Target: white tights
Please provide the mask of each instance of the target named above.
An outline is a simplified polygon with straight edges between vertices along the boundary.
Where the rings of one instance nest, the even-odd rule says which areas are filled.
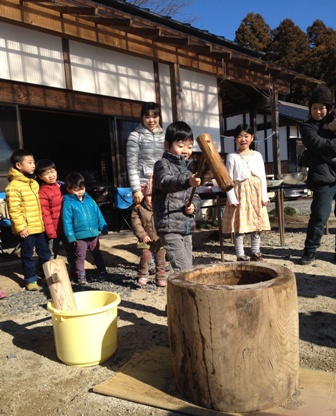
[[[234,243],[236,254],[237,257],[241,257],[245,256],[244,247],[244,238],[245,234],[234,233]],[[250,232],[251,238],[251,254],[255,254],[260,252],[260,233],[258,232],[252,232],[251,234]]]

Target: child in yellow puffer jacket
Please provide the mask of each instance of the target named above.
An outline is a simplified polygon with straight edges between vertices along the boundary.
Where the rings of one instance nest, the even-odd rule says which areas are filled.
[[[39,259],[40,266],[50,260],[51,254],[44,230],[44,226],[39,198],[39,186],[35,178],[34,172],[35,168],[35,161],[32,153],[24,149],[19,149],[13,153],[10,159],[12,166],[7,175],[9,183],[5,190],[11,224],[12,232],[20,237],[21,249],[21,260],[24,277],[24,281],[27,290],[34,291],[39,290],[35,260],[33,256],[35,249]]]

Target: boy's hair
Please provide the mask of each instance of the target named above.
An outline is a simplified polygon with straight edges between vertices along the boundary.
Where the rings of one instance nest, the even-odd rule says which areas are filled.
[[[51,169],[55,169],[56,171],[56,167],[55,163],[48,159],[40,159],[36,164],[35,170],[35,174],[39,176],[43,174],[45,172]]]
[[[193,133],[191,127],[186,123],[182,121],[177,121],[172,123],[167,127],[165,135],[165,142],[166,140],[169,144],[169,148],[171,146],[173,142],[182,141],[184,142],[189,140],[193,142],[194,140]]]
[[[254,135],[254,129],[253,131],[252,127],[245,123],[242,123],[237,126],[234,131],[234,138],[237,138],[241,132],[245,131],[246,132],[252,135]]]
[[[15,151],[14,151],[11,157],[10,156],[10,161],[13,167],[16,167],[17,162],[18,163],[22,163],[23,159],[28,156],[33,156],[33,155],[29,150],[23,149],[19,149]]]
[[[66,189],[74,190],[78,189],[82,189],[85,188],[85,180],[83,176],[79,173],[71,173],[67,175],[65,179],[65,183]]]
[[[150,111],[153,111],[155,116],[159,116],[161,120],[161,110],[160,105],[154,102],[146,102],[142,107],[140,117],[141,115],[141,120],[145,115],[149,115]]]

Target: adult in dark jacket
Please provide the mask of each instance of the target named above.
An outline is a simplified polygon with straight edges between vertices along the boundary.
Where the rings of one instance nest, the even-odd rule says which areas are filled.
[[[336,141],[333,132],[324,128],[324,124],[328,121],[333,103],[333,95],[330,89],[326,87],[319,87],[313,91],[309,105],[310,114],[308,120],[300,126],[300,130],[302,141],[305,146],[308,150],[305,164],[309,169],[307,183],[309,187],[313,192],[313,198],[311,206],[311,211],[304,248],[304,253],[301,259],[301,264],[305,265],[312,263],[315,259],[315,254],[324,233],[324,228],[330,215],[332,202],[336,194],[336,168],[332,167],[329,161],[336,157]]]
[[[154,164],[153,187],[153,206],[155,225],[158,234],[162,244],[166,250],[168,259],[174,271],[192,268],[192,234],[196,227],[195,214],[200,208],[200,200],[199,195],[195,194],[190,205],[189,204],[192,188],[200,185],[201,180],[188,169],[188,159],[190,158],[194,141],[191,128],[185,122],[179,121],[168,126],[165,137],[165,151],[162,158]]]

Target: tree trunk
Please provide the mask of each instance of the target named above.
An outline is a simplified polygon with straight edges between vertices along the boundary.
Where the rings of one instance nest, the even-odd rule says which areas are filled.
[[[178,390],[187,398],[196,404],[210,409],[227,412],[250,412],[271,408],[285,403],[296,391],[298,379],[299,360],[298,313],[296,283],[294,274],[288,268],[262,263],[251,262],[247,263],[231,263],[197,268],[174,275],[168,280],[167,303],[169,337],[171,346],[174,375]]]

